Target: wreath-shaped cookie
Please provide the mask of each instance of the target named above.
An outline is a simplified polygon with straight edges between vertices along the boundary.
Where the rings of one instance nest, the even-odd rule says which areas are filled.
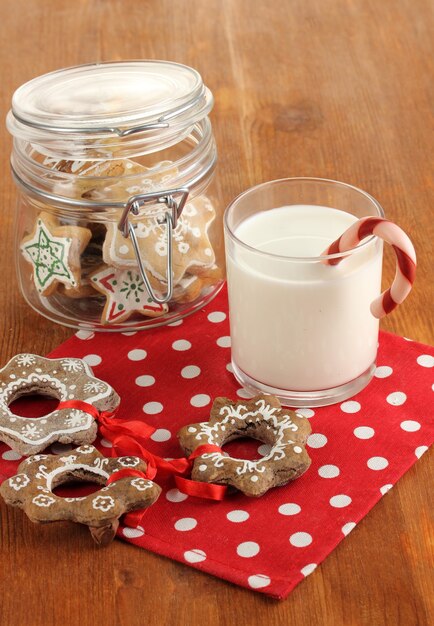
[[[259,395],[248,401],[233,401],[226,398],[216,398],[212,407],[209,421],[184,426],[178,433],[179,442],[186,455],[190,455],[197,447],[207,444],[221,446],[235,439],[243,437],[250,437],[271,445],[271,451],[259,460],[247,460],[226,456],[221,452],[204,453],[195,458],[192,473],[192,480],[230,485],[241,491],[248,496],[261,496],[272,487],[281,486],[303,474],[308,468],[311,462],[304,445],[311,430],[308,420],[291,410],[282,408],[278,399],[269,395]]]
[[[15,399],[25,395],[36,394],[57,398],[61,401],[80,400],[92,405],[100,411],[113,411],[121,400],[112,387],[105,382],[94,377],[92,370],[86,362],[77,358],[48,359],[34,354],[19,354],[12,358],[0,371],[0,439],[21,455],[36,454],[54,442],[81,444],[94,442],[97,432],[97,423],[91,415],[76,408],[59,408],[42,417],[28,418],[17,416],[8,408]]]
[[[160,496],[161,488],[150,480],[139,475],[124,476],[125,472],[115,481],[106,483],[121,470],[133,470],[132,474],[146,473],[147,463],[136,457],[105,458],[94,446],[84,444],[65,456],[55,455],[33,455],[22,462],[18,468],[18,473],[7,480],[0,486],[0,493],[8,504],[22,508],[32,522],[44,523],[63,520],[81,523],[88,526],[96,542],[103,546],[109,543],[116,533],[120,518],[124,513],[149,507]],[[62,484],[77,480],[93,482],[104,486],[99,491],[83,497],[61,497],[54,494],[53,489]]]

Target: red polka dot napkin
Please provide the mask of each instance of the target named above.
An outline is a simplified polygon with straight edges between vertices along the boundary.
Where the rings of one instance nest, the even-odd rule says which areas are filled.
[[[249,498],[241,494],[231,495],[219,503],[184,495],[175,486],[172,479],[156,479],[164,488],[156,504],[147,511],[140,526],[136,528],[120,527],[119,536],[138,546],[164,555],[242,586],[283,599],[298,582],[308,575],[354,527],[399,478],[428,448],[434,439],[434,427],[432,406],[434,348],[382,332],[375,378],[365,390],[350,400],[334,406],[300,411],[310,420],[313,432],[307,443],[313,465],[301,478],[258,499]],[[147,448],[159,456],[175,458],[182,456],[175,435],[183,424],[207,420],[212,400],[215,396],[247,397],[231,374],[226,292],[222,291],[204,310],[180,322],[150,331],[109,335],[81,331],[52,353],[52,357],[69,356],[84,358],[94,369],[95,375],[111,383],[122,397],[119,418],[141,418],[156,428]],[[250,442],[232,443],[224,448],[233,454],[252,458],[267,452],[267,445]],[[3,477],[13,475],[19,456],[0,443],[0,473]],[[63,452],[65,447],[55,443],[50,451]],[[102,439],[99,449],[108,450],[110,443]]]

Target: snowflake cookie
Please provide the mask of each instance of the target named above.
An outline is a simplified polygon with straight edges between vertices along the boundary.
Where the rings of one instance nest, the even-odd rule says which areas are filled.
[[[127,469],[131,465],[124,463],[124,457],[114,458],[106,458],[91,445],[83,445],[66,456],[48,455],[34,455],[23,461],[18,468],[18,473],[3,482],[0,488],[1,495],[8,504],[22,508],[33,522],[49,522],[63,520],[81,523],[88,526],[96,542],[100,545],[107,545],[114,537],[119,523],[119,519],[124,513],[149,507],[160,496],[161,488],[146,477],[137,476],[138,471],[143,474],[147,468],[147,463],[135,457],[134,474],[126,475],[112,482],[106,483],[116,472]],[[83,497],[68,498],[60,497],[53,493],[53,488],[72,481],[83,481],[92,482],[104,487],[98,491]]]
[[[83,360],[76,358],[49,359],[33,354],[19,354],[12,358],[0,371],[0,439],[21,455],[36,454],[54,442],[81,444],[94,442],[97,431],[97,423],[90,414],[77,408],[61,408],[41,417],[28,418],[15,415],[8,406],[18,398],[25,395],[36,394],[57,398],[61,402],[72,400],[80,400],[92,405],[100,411],[113,411],[121,400],[112,387],[105,382],[94,377],[91,367]]]
[[[225,398],[216,398],[212,407],[209,421],[185,426],[178,433],[179,443],[187,456],[202,445],[209,444],[221,447],[226,443],[242,437],[247,437],[257,439],[271,446],[271,451],[259,460],[247,460],[226,456],[221,452],[206,452],[195,458],[192,473],[193,480],[229,485],[239,490],[248,496],[261,496],[273,487],[281,486],[303,474],[308,468],[311,462],[304,445],[312,429],[307,419],[291,410],[282,408],[278,399],[270,395],[261,394],[247,401],[235,401]]]
[[[68,225],[61,226],[56,218],[48,213],[43,212],[38,215],[33,232],[22,240],[20,247],[21,252],[26,260],[31,264],[33,272],[33,282],[38,292],[45,297],[56,291],[58,285],[62,284],[69,288],[78,288],[81,283],[81,255],[91,238],[91,231],[86,228]]]

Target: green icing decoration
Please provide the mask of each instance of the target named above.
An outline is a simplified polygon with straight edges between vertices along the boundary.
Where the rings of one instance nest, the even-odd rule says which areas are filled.
[[[64,239],[67,243],[62,243],[62,238],[53,237],[51,240],[50,235],[43,222],[38,221],[39,232],[38,236],[38,240],[23,246],[23,250],[26,252],[34,266],[34,276],[37,287],[41,291],[48,286],[55,280],[75,285],[74,277],[67,264],[70,244],[70,240]]]

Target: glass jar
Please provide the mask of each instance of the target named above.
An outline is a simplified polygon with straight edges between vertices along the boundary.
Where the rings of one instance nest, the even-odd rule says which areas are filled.
[[[175,63],[162,61],[131,61],[86,65],[60,70],[32,79],[15,92],[6,125],[13,136],[12,170],[19,192],[16,222],[16,264],[21,291],[31,307],[51,320],[75,328],[114,331],[143,329],[173,322],[201,307],[217,293],[224,280],[224,256],[222,232],[222,212],[215,179],[216,147],[208,115],[213,105],[212,95],[195,69]]]

